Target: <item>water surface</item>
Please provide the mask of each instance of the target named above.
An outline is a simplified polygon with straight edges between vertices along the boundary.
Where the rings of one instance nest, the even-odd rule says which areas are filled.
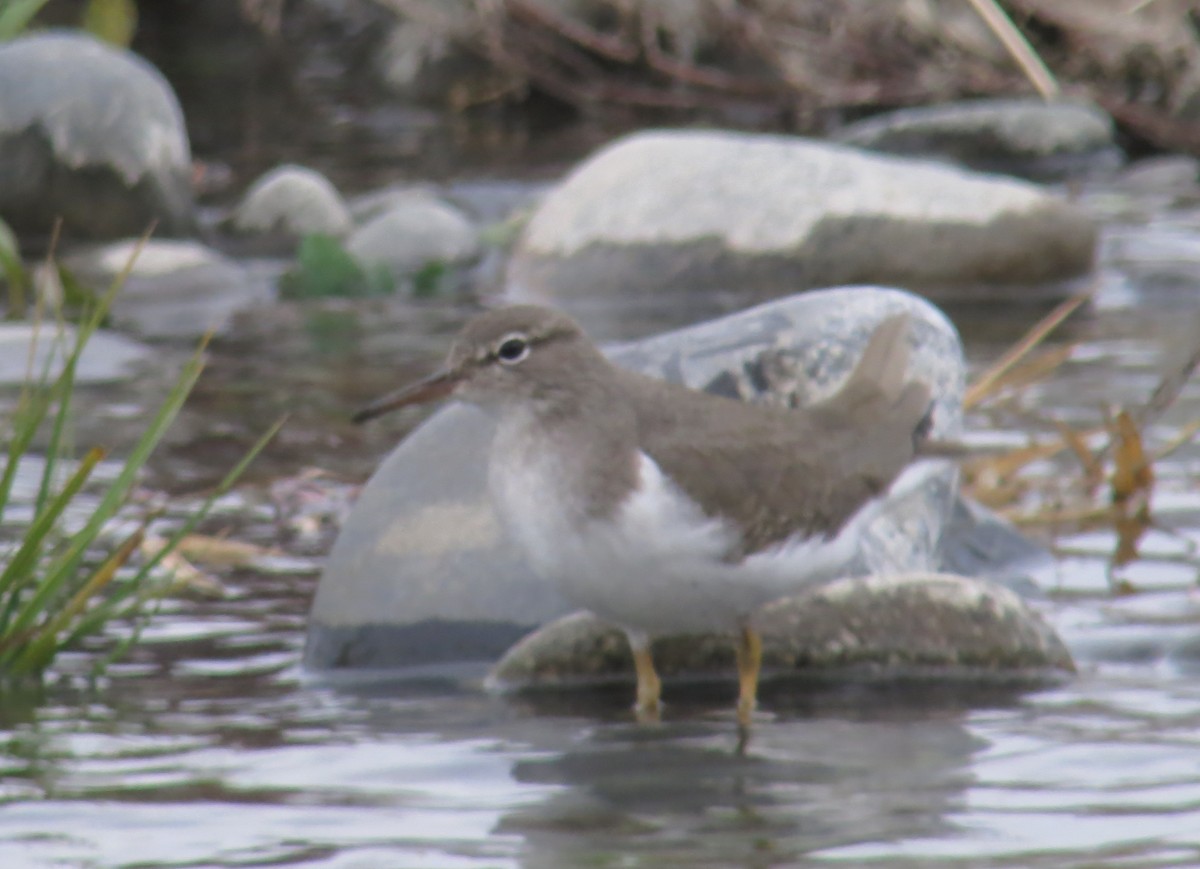
[[[262,505],[252,521],[217,517],[209,528],[280,546],[295,559],[292,571],[227,575],[229,598],[170,600],[133,656],[97,684],[87,682],[87,656],[71,658],[43,688],[0,693],[0,867],[164,867],[963,866],[1200,866],[1200,501],[1196,485],[1200,451],[1188,445],[1157,466],[1156,521],[1133,564],[1112,570],[1112,531],[1058,529],[1059,559],[1039,579],[1046,597],[1038,602],[1079,658],[1078,678],[1036,691],[940,683],[764,686],[762,716],[744,753],[737,753],[729,684],[669,691],[666,723],[653,728],[633,724],[624,693],[570,693],[533,699],[487,696],[471,675],[459,682],[322,682],[298,671],[305,616],[330,527],[276,521],[271,504],[350,495],[412,418],[362,430],[347,424],[349,409],[431,366],[477,300],[459,297],[428,301],[282,304],[244,316],[212,349],[212,366],[152,474],[153,483],[185,493],[215,479],[250,438],[283,410],[294,417],[241,497]],[[1155,203],[1151,218],[1099,187],[1083,199],[1107,221],[1099,297],[1060,337],[1081,347],[1056,376],[1017,398],[1024,415],[977,412],[969,423],[984,438],[1020,438],[1058,418],[1088,424],[1106,403],[1133,405],[1147,398],[1165,363],[1199,335],[1200,216],[1184,202]],[[976,368],[997,356],[1043,309],[1020,303],[950,306]],[[132,385],[86,392],[82,425],[119,439],[170,377],[153,371]],[[1193,384],[1149,433],[1159,444],[1200,413],[1200,389]],[[708,314],[730,304],[726,297],[645,315],[643,331]],[[1076,477],[1066,457],[1038,466],[1045,480]],[[294,481],[308,467],[322,470],[307,489]],[[1119,580],[1134,593],[1113,594]]]

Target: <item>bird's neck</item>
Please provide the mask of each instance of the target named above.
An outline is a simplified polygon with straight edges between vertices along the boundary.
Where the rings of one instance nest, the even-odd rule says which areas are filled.
[[[637,484],[638,450],[635,419],[632,407],[612,381],[611,387],[603,381],[588,383],[585,391],[548,389],[535,398],[498,409],[496,434],[490,457],[492,483],[502,480],[502,488],[511,494],[513,487],[529,486],[541,490],[543,498],[557,502],[561,510],[580,519],[610,515]]]

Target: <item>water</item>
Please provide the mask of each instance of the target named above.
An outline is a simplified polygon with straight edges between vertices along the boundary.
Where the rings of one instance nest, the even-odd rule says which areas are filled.
[[[763,713],[743,754],[737,752],[730,685],[668,690],[668,720],[658,728],[632,724],[625,693],[569,693],[532,698],[492,697],[477,689],[477,673],[456,684],[408,681],[324,682],[297,669],[315,568],[331,539],[334,495],[345,498],[391,445],[387,430],[350,428],[348,409],[426,369],[476,302],[460,299],[277,306],[248,317],[213,347],[211,368],[155,469],[154,482],[187,491],[213,479],[252,436],[284,409],[294,418],[240,497],[260,506],[253,519],[217,517],[208,529],[279,546],[294,558],[292,573],[227,573],[228,598],[169,601],[134,654],[97,685],[87,682],[87,656],[70,657],[46,687],[0,693],[0,867],[205,867],[924,866],[1200,866],[1200,496],[1196,495],[1200,450],[1189,445],[1156,466],[1155,526],[1142,537],[1140,559],[1110,570],[1116,539],[1106,527],[1057,533],[1060,558],[1041,580],[1048,597],[1041,605],[1078,657],[1080,675],[1066,684],[1031,692],[953,684],[763,686]],[[969,424],[983,437],[1011,439],[1056,418],[1093,423],[1101,404],[1143,402],[1166,360],[1197,339],[1200,214],[1184,199],[1148,204],[1100,188],[1084,191],[1084,202],[1107,220],[1098,302],[1062,334],[1081,345],[1072,362],[1024,396],[1020,416],[974,413]],[[1016,304],[950,307],[977,367],[994,358],[1028,327],[1037,311]],[[170,379],[163,374],[85,396],[80,418],[115,436]],[[1200,414],[1200,385],[1191,385],[1151,433],[1158,444]],[[1063,457],[1039,465],[1042,483],[1078,476]],[[284,503],[294,522],[274,523],[271,503]],[[646,330],[679,316],[677,309],[646,318]],[[1032,510],[1045,498],[1028,492],[1017,505]],[[295,483],[304,468],[331,474]],[[1136,593],[1113,594],[1117,580]]]
[[[214,622],[208,641],[189,640],[190,653],[121,675],[95,696],[53,691],[22,726],[8,722],[0,832],[0,866],[37,866],[690,866],[864,865],[928,865],[935,857],[952,865],[1038,866],[1089,865],[1194,866],[1200,858],[1200,690],[1194,680],[1134,667],[1090,668],[1070,686],[1021,698],[926,686],[814,690],[799,698],[764,694],[766,709],[744,757],[734,753],[733,722],[715,699],[677,701],[663,727],[641,727],[626,721],[614,699],[567,699],[540,707],[469,692],[381,684],[355,691],[310,685],[274,668],[293,650],[298,619],[278,618],[275,638],[260,624],[197,613],[192,618]]]

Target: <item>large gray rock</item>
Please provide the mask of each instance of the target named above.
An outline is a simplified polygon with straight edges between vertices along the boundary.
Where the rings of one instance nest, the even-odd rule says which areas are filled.
[[[763,640],[763,677],[853,675],[874,678],[929,676],[981,679],[1039,678],[1075,670],[1072,658],[1055,631],[1017,594],[993,583],[950,574],[915,574],[845,579],[766,606],[755,621]],[[633,661],[624,632],[585,613],[575,613],[552,622],[521,640],[493,668],[488,679],[494,687],[508,690],[633,680]],[[653,648],[656,666],[662,676],[729,676],[736,672],[733,644],[729,635],[707,634],[659,638]]]
[[[114,301],[111,312],[113,322],[147,337],[195,338],[209,331],[223,332],[237,312],[274,299],[274,290],[267,276],[196,242],[152,239],[141,250]],[[65,258],[64,263],[73,274],[88,285],[103,290],[125,269],[138,245],[134,239],[100,245],[80,247]]]
[[[47,235],[60,216],[67,236],[114,238],[141,234],[154,222],[160,235],[182,234],[193,228],[190,151],[181,109],[167,82],[153,67],[132,53],[111,47],[79,32],[45,32],[17,39],[0,46],[0,214],[20,235]]]
[[[1124,156],[1115,143],[1115,127],[1110,116],[1092,104],[1067,101],[1047,102],[1039,98],[1000,100],[981,100],[898,110],[878,115],[845,127],[835,138],[844,144],[896,154],[944,159],[978,170],[1000,172],[1041,179],[1054,179],[1110,171],[1121,165]]]
[[[305,660],[309,667],[396,667],[455,661],[491,661],[529,630],[572,609],[553,587],[536,578],[502,533],[485,491],[485,468],[492,429],[489,418],[474,408],[454,405],[436,413],[387,458],[365,488],[330,555],[312,607]],[[964,366],[958,335],[940,312],[912,294],[880,288],[850,288],[801,294],[689,328],[611,348],[613,361],[631,368],[728,395],[793,404],[815,400],[838,386],[878,320],[899,309],[912,311],[914,339],[913,371],[930,384],[936,397],[933,433],[953,436],[960,427]],[[943,528],[953,509],[957,469],[942,462],[921,466],[913,484],[880,515],[860,540],[854,573],[930,570],[940,566]]]
[[[1027,182],[977,174],[933,163],[865,153],[850,148],[789,137],[720,132],[648,132],[618,140],[582,164],[540,203],[519,243],[510,266],[510,278],[522,296],[561,299],[681,290],[724,290],[773,295],[805,288],[862,282],[896,284],[923,291],[1065,279],[1090,270],[1096,242],[1096,227],[1083,211]]]
[[[296,237],[317,233],[340,237],[349,232],[352,225],[349,209],[336,188],[324,175],[309,168],[289,164],[277,167],[255,181],[235,210],[230,221],[231,228],[242,233],[278,233]]]

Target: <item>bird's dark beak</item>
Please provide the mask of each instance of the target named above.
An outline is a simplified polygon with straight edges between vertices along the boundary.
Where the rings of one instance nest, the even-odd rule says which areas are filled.
[[[357,411],[351,419],[356,423],[362,423],[380,416],[402,407],[439,400],[451,394],[464,377],[461,372],[443,369],[424,379],[380,398],[374,401]]]

